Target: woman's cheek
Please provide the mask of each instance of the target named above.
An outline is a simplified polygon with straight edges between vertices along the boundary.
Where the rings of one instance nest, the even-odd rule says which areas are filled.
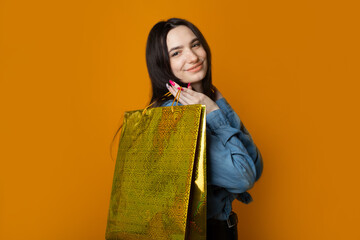
[[[181,75],[183,70],[183,66],[184,66],[182,62],[180,60],[176,65],[176,70],[178,75]]]

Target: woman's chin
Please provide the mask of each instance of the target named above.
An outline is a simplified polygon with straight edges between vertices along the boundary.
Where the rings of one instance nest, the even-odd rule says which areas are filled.
[[[193,84],[194,84],[202,81],[201,77],[200,79],[190,79],[182,80],[180,81],[186,84],[190,84],[188,83]]]
[[[200,73],[195,76],[192,76],[188,78],[183,80],[182,82],[187,83],[194,83],[202,81],[205,77],[205,74],[202,74]]]

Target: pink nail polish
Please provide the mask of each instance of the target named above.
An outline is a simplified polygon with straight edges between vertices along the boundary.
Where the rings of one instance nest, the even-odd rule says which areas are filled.
[[[191,87],[190,86],[190,83],[189,82],[187,88]]]
[[[171,80],[169,80],[169,81],[172,86],[175,86],[175,83]]]
[[[179,87],[176,89],[181,90],[183,90]]]

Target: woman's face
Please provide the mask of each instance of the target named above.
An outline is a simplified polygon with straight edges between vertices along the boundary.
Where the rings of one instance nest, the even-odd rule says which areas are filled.
[[[178,78],[184,83],[195,83],[201,81],[205,76],[207,71],[207,67],[206,52],[200,42],[190,28],[181,25],[172,29],[168,32],[167,39],[167,45],[169,53],[170,64],[173,74]]]

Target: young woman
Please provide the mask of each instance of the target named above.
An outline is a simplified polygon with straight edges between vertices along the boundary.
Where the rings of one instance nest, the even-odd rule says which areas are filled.
[[[237,216],[232,210],[232,200],[237,199],[248,204],[252,199],[246,191],[250,189],[262,174],[263,164],[262,157],[251,136],[229,104],[219,91],[212,85],[211,64],[211,56],[210,49],[205,39],[196,26],[186,20],[177,18],[172,18],[166,21],[161,21],[154,25],[148,36],[146,50],[146,58],[147,66],[152,85],[152,96],[150,103],[155,102],[152,107],[165,106],[170,106],[177,92],[181,91],[178,105],[199,104],[206,105],[207,139],[207,161],[208,179],[207,239],[226,240],[237,239]],[[172,95],[167,98],[162,96],[170,91]]]

